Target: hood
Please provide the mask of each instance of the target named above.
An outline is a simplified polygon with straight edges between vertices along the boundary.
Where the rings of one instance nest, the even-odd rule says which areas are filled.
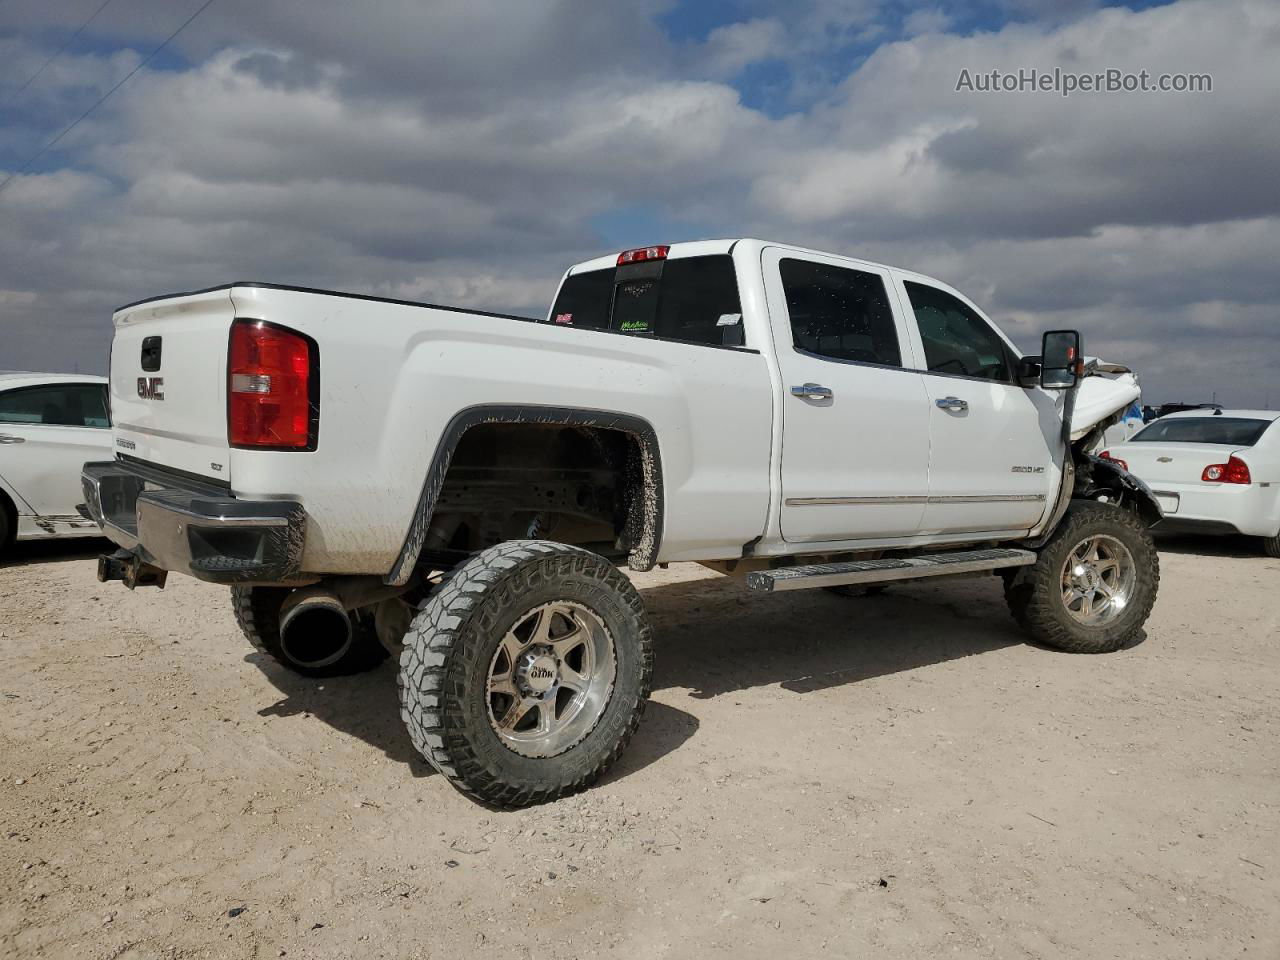
[[[1108,363],[1094,358],[1086,358],[1086,376],[1079,384],[1071,424],[1073,441],[1081,439],[1094,427],[1105,420],[1119,416],[1129,406],[1140,398],[1141,392],[1137,375],[1121,365]]]

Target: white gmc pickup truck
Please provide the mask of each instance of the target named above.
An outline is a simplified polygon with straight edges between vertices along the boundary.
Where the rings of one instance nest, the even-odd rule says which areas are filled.
[[[617,565],[641,571],[670,562],[697,561],[765,592],[822,586],[850,596],[893,581],[943,575],[999,574],[1013,615],[1037,641],[1070,651],[1116,650],[1140,630],[1156,597],[1159,564],[1147,528],[1162,517],[1151,491],[1121,468],[1086,453],[1139,393],[1128,371],[1084,360],[1075,331],[1046,333],[1041,357],[1022,356],[972,302],[944,284],[908,271],[775,243],[744,239],[645,247],[570,268],[543,320],[268,284],[242,283],[139,302],[117,310],[110,382],[116,459],[84,466],[85,510],[121,549],[99,561],[99,578],[162,587],[169,570],[231,586],[235,615],[252,644],[290,669],[316,677],[357,671],[399,654],[402,713],[415,747],[457,787],[492,805],[517,806],[552,799],[592,783],[619,755],[639,723],[651,684],[651,630],[639,595]]]

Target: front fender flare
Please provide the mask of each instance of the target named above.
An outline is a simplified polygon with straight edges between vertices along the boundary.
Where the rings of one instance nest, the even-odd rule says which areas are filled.
[[[1098,499],[1100,495],[1106,495],[1109,500],[1128,506],[1151,527],[1160,522],[1164,517],[1163,510],[1151,488],[1142,480],[1113,462],[1089,455],[1090,469],[1087,484],[1080,499]]]

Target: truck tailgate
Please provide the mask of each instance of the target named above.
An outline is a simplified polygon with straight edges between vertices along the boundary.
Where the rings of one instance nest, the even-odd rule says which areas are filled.
[[[116,452],[150,463],[221,481],[231,481],[227,430],[226,381],[228,338],[235,312],[229,290],[222,289],[147,302],[116,311],[111,361],[110,391]]]

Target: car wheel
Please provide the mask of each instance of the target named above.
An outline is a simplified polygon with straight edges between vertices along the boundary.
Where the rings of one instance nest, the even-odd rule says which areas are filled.
[[[1274,558],[1280,558],[1280,532],[1277,535],[1269,538],[1262,538],[1262,544],[1263,552],[1268,556]]]
[[[1006,582],[1005,598],[1017,622],[1036,639],[1046,645],[1071,652],[1102,653],[1120,649],[1138,633],[1153,607],[1159,584],[1159,559],[1147,527],[1134,514],[1118,506],[1088,501],[1073,502],[1051,539],[1039,552],[1036,564],[1022,568]]]
[[[579,548],[543,541],[510,541],[480,552],[451,574],[414,618],[401,659],[400,688],[402,715],[415,748],[458,789],[497,807],[519,807],[549,801],[583,789],[598,779],[620,755],[639,724],[650,689],[653,656],[650,625],[639,596],[631,582],[606,559]]]

